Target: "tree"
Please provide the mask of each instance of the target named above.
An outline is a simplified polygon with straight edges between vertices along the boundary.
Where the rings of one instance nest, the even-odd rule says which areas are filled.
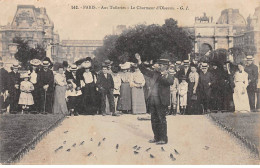
[[[100,48],[96,50],[95,54],[97,58],[108,58],[113,61],[117,63],[123,63],[126,61],[135,61],[134,53],[139,53],[142,57],[142,61],[149,60],[157,60],[158,58],[165,57],[169,58],[172,60],[181,60],[187,58],[188,53],[190,53],[192,49],[192,39],[182,28],[178,27],[177,22],[173,18],[165,20],[165,24],[161,26],[156,24],[148,25],[142,24],[134,26],[129,28],[120,35],[114,35],[106,36],[104,40],[104,45]]]
[[[18,51],[15,55],[15,58],[19,61],[21,62],[23,67],[26,67],[31,59],[38,59],[43,60],[46,56],[46,52],[42,45],[38,44],[37,45],[35,48],[31,48],[28,43],[28,41],[26,41],[19,37],[15,37],[13,40],[13,42],[18,44]]]

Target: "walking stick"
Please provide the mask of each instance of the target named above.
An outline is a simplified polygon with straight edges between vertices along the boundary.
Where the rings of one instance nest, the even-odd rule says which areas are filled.
[[[176,108],[177,113],[180,113],[179,104],[179,94],[177,92],[177,108],[176,106],[177,110]]]
[[[45,110],[46,102],[46,89],[44,92],[44,113],[47,113],[45,112],[46,108]]]

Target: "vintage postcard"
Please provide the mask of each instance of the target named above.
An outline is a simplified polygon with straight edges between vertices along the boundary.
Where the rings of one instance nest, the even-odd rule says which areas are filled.
[[[260,41],[260,4],[258,0],[101,0],[94,1],[89,0],[0,0],[0,123],[0,164],[5,165],[242,165],[259,165],[260,135],[260,83],[259,79]]]

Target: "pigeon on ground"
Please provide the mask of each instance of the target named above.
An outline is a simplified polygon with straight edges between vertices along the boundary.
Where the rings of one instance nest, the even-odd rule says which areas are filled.
[[[92,137],[90,140],[91,141],[93,141]]]
[[[92,154],[92,152],[91,152],[86,156],[91,156]]]
[[[134,148],[132,149],[135,149],[139,146],[136,145],[132,147]]]
[[[67,131],[64,132],[65,134],[69,132]]]
[[[140,145],[136,150],[140,150],[141,149]]]
[[[162,149],[160,150],[165,151],[163,147],[160,148]]]
[[[210,148],[207,146],[205,146],[204,149],[207,150]]]
[[[150,158],[154,158],[155,157],[151,154],[150,153]]]
[[[83,145],[84,143],[84,141],[83,141],[78,145]]]
[[[147,152],[152,148],[148,148],[147,150],[146,148],[146,152]]]
[[[99,142],[98,145],[99,147],[101,144],[101,142]]]
[[[107,138],[103,138],[103,141],[107,140],[105,139]]]
[[[134,154],[139,154],[139,152],[135,151],[134,150]]]
[[[119,148],[119,144],[117,144],[116,147],[117,150]]]
[[[71,149],[68,149],[65,151],[70,152]]]
[[[75,143],[71,146],[74,147],[76,146],[76,143]]]
[[[175,148],[174,150],[175,154],[179,155],[179,153]]]
[[[54,151],[56,152],[64,147],[62,146],[61,146]]]
[[[66,144],[66,141],[64,141],[63,144]]]
[[[171,152],[170,157],[172,160],[173,161],[177,160],[176,159],[173,155]]]

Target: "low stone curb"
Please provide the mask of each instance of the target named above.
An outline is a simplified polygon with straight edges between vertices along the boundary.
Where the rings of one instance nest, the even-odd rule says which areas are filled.
[[[252,143],[246,138],[241,135],[232,128],[229,127],[225,125],[215,117],[209,114],[206,116],[208,117],[213,121],[221,128],[225,130],[230,134],[234,136],[236,138],[245,146],[258,158],[260,158],[259,155],[259,151],[255,144]]]
[[[62,117],[56,120],[56,121],[43,131],[39,132],[34,138],[23,147],[15,154],[2,164],[6,165],[13,164],[19,162],[23,157],[26,154],[32,149],[34,149],[37,144],[51,131],[59,124],[65,119],[65,116],[60,116]]]

